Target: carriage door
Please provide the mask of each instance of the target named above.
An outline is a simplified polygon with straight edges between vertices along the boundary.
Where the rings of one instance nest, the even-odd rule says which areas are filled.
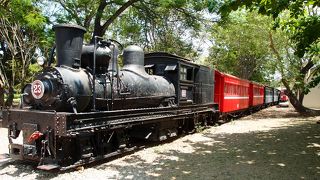
[[[182,104],[192,104],[195,102],[194,99],[194,67],[182,64],[180,64],[180,72],[179,93],[180,99],[179,103]]]

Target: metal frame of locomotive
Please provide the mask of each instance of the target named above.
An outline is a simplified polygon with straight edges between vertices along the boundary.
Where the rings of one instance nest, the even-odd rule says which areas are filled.
[[[25,86],[22,97],[23,109],[8,109],[3,112],[3,126],[8,128],[10,158],[16,159],[39,162],[38,168],[47,170],[56,169],[66,169],[103,159],[134,149],[131,143],[133,139],[144,139],[154,141],[162,141],[187,131],[192,131],[197,123],[213,123],[217,110],[217,104],[213,103],[214,84],[213,80],[214,74],[210,68],[194,64],[182,58],[167,54],[152,54],[146,55],[146,63],[144,63],[144,53],[142,49],[136,46],[129,46],[123,50],[123,69],[118,69],[118,50],[117,43],[96,37],[94,45],[83,45],[83,37],[85,29],[76,25],[61,24],[53,27],[56,35],[56,49],[57,63],[56,67],[51,67],[54,52],[53,48],[48,65],[41,73],[37,75],[32,83]],[[22,138],[22,142],[16,142],[18,138]]]

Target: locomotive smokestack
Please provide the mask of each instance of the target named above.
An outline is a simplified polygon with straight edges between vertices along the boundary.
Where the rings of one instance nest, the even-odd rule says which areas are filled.
[[[83,38],[84,34],[86,31],[86,29],[82,27],[77,25],[67,24],[59,24],[53,26],[53,30],[55,31],[55,35],[57,58],[57,66],[61,66],[62,65],[75,68],[79,68],[81,64],[81,59],[80,61],[83,42]]]

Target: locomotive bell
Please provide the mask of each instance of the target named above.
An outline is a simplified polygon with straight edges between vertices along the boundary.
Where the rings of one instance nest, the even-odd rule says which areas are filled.
[[[81,64],[81,54],[83,42],[83,37],[85,32],[86,32],[85,28],[82,27],[77,25],[69,24],[60,24],[52,26],[54,31],[55,31],[56,51],[57,55],[57,66],[62,66],[62,65],[74,68],[79,68]]]

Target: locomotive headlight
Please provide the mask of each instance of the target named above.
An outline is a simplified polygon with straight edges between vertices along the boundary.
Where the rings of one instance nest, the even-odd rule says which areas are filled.
[[[43,66],[45,62],[45,58],[43,56],[39,56],[37,59],[37,64],[41,66]]]

